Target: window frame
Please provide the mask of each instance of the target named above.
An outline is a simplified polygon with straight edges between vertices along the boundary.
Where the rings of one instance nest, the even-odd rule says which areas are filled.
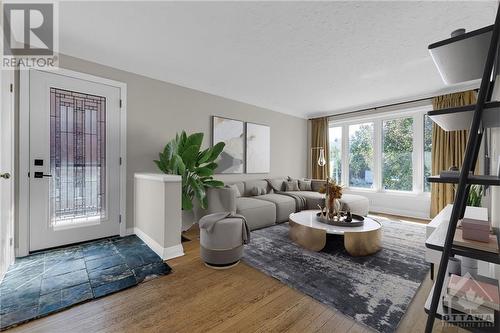
[[[409,196],[421,195],[430,196],[430,192],[425,192],[424,183],[424,116],[427,112],[432,110],[432,104],[423,106],[410,108],[405,108],[368,115],[350,117],[336,120],[336,117],[331,117],[329,121],[329,127],[342,127],[342,148],[343,152],[341,157],[342,173],[341,177],[344,188],[359,192],[382,193],[388,193],[396,195]],[[384,189],[382,184],[383,176],[383,121],[399,119],[402,118],[413,118],[413,151],[412,155],[413,183],[413,191],[388,190]],[[367,188],[353,187],[349,186],[349,126],[364,123],[373,123],[374,127],[373,143],[374,153],[374,180],[372,188]]]
[[[330,133],[330,129],[335,128],[340,128],[341,133],[340,138],[340,148],[341,158],[340,162],[341,176],[340,178],[342,182],[344,172],[345,172],[343,161],[343,157],[342,156],[345,151],[344,142],[344,127],[342,126],[329,126],[328,129]],[[329,167],[328,173],[330,177],[332,177],[331,172],[332,174],[331,165]],[[331,164],[331,160],[332,162],[331,156],[329,156],[329,160]],[[330,142],[330,137],[329,140],[329,146],[331,149]]]
[[[430,189],[429,187],[429,191],[425,191],[425,183],[424,179],[425,175],[425,147],[424,143],[425,137],[425,119],[426,113],[425,113],[421,115],[422,125],[420,129],[420,133],[422,137],[421,140],[422,144],[421,155],[421,169],[420,180],[422,188],[423,193],[428,193],[430,196]],[[432,136],[432,128],[431,130],[431,138]]]

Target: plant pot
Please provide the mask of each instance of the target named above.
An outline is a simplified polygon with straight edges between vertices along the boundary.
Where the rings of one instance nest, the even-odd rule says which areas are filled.
[[[197,223],[199,219],[202,215],[200,211],[201,207],[197,201],[194,201],[192,210],[186,211],[188,210],[182,210],[182,232],[189,230],[193,225],[193,224]]]
[[[192,210],[186,211],[188,210],[182,210],[182,232],[189,230],[191,227],[196,221],[194,211]]]

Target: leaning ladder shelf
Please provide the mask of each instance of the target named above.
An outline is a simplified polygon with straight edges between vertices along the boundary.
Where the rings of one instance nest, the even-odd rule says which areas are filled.
[[[500,186],[500,177],[496,176],[488,175],[470,175],[468,178],[467,183],[472,185],[476,184],[477,185]],[[459,175],[455,176],[446,176],[448,177],[440,176],[431,176],[426,179],[432,183],[447,183],[454,184],[459,183]]]
[[[491,252],[483,250],[475,249],[457,245],[452,243],[451,252],[452,255],[456,255],[463,256],[495,264],[500,264],[500,257],[498,253]],[[438,251],[442,252],[444,248],[444,242],[449,224],[443,221],[429,237],[425,244],[427,248]],[[497,241],[500,249],[500,243],[499,232],[497,228],[494,229],[494,234],[497,235]]]
[[[462,327],[468,324],[467,322],[460,321],[461,315],[464,315],[461,312],[445,307],[443,300],[444,293],[446,292],[442,291],[439,296],[439,301],[435,317],[441,320],[448,320],[451,318],[458,320],[455,324],[461,324]],[[476,329],[473,326],[469,329],[474,332],[494,333],[498,333],[498,326],[490,327],[486,322],[477,322],[483,326],[489,326],[489,327],[480,327]],[[432,298],[434,294],[436,285],[434,284],[426,301],[424,307],[425,313],[429,314]],[[496,324],[499,320],[499,311],[495,311],[494,317],[494,321]],[[446,285],[448,281],[448,277],[445,277],[445,281]]]
[[[442,297],[446,288],[446,275],[449,258],[458,255],[477,259],[486,260],[492,263],[499,264],[498,254],[489,253],[455,245],[453,242],[458,222],[464,215],[467,198],[472,184],[500,186],[500,178],[495,176],[482,175],[473,175],[479,152],[484,129],[488,127],[498,127],[499,107],[498,102],[490,102],[494,83],[490,78],[495,78],[498,70],[495,65],[499,61],[498,57],[500,34],[500,6],[497,11],[478,95],[477,102],[474,106],[462,107],[430,112],[429,116],[446,130],[461,129],[465,126],[469,129],[469,136],[461,172],[455,176],[442,177],[434,176],[428,178],[429,182],[438,183],[450,183],[457,184],[455,198],[449,223],[445,224],[441,229],[437,229],[427,241],[426,246],[442,252],[441,259],[434,285],[425,305],[425,310],[428,315],[425,332],[432,333],[435,318],[446,320],[446,313],[442,301]],[[463,328],[476,332],[499,332],[498,311],[495,311],[495,327],[486,327],[482,325],[470,326]],[[498,230],[495,231],[498,239]],[[456,121],[459,117],[461,121]]]
[[[469,129],[474,113],[475,105],[468,105],[466,106],[458,107],[436,110],[428,112],[428,116],[436,123],[446,131],[451,131]],[[500,101],[494,101],[485,103],[483,115],[482,119],[484,128],[499,127],[500,125]]]

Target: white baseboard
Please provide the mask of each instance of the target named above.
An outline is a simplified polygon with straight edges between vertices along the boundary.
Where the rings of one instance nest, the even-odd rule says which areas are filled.
[[[177,245],[165,248],[163,247],[149,236],[141,230],[134,226],[133,231],[134,235],[135,234],[143,241],[157,254],[164,260],[172,259],[184,255],[182,244]],[[128,233],[128,228],[127,231]]]
[[[379,213],[393,215],[408,217],[423,219],[430,219],[425,212],[420,212],[407,210],[397,209],[385,207],[371,206],[369,210],[370,210],[370,213]]]
[[[134,232],[134,228],[126,228],[126,232],[125,234],[126,236],[135,234]]]

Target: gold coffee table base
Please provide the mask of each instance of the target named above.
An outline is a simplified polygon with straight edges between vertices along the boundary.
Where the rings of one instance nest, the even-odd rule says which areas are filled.
[[[373,254],[377,252],[382,248],[381,243],[382,232],[380,227],[375,230],[352,232],[344,231],[344,246],[347,252],[352,256],[365,256]],[[326,230],[313,227],[297,223],[290,219],[289,222],[290,227],[289,234],[290,239],[302,247],[309,250],[319,252],[326,246]]]
[[[349,254],[352,256],[365,256],[373,254],[377,252],[381,249],[381,235],[382,237],[381,229],[377,229],[379,230],[375,230],[364,232],[344,232],[344,246]]]
[[[290,227],[289,231],[289,235],[290,239],[302,247],[309,250],[318,252],[324,248],[326,244],[326,231],[324,230],[308,227],[294,222],[290,220],[289,223]]]

